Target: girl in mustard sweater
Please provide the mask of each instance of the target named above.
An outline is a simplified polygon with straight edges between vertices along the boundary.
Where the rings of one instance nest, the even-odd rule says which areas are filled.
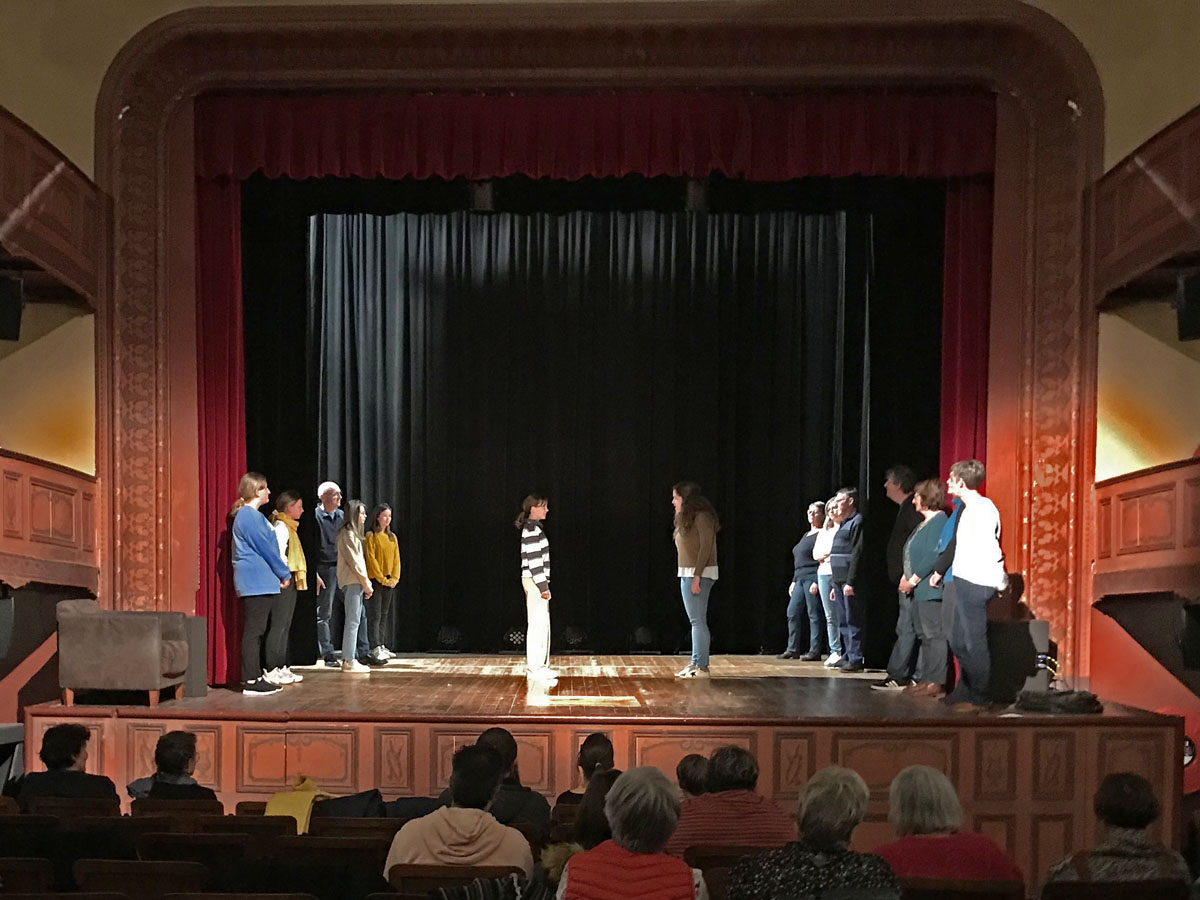
[[[387,503],[376,505],[371,516],[371,527],[367,535],[364,549],[367,571],[374,587],[374,593],[366,602],[368,626],[372,657],[384,663],[395,655],[387,645],[393,634],[394,591],[401,573],[401,561],[396,534],[391,531],[392,509]]]

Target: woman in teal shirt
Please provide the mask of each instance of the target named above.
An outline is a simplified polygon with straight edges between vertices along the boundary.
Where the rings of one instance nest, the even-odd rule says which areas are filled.
[[[929,576],[934,571],[938,556],[938,544],[946,517],[944,510],[946,499],[945,487],[939,479],[929,479],[918,484],[914,490],[913,501],[915,509],[922,515],[922,522],[907,540],[903,550],[904,575],[899,588],[914,599],[913,610],[914,627],[919,641],[919,650],[913,685],[907,691],[936,699],[944,694],[947,671],[947,642],[942,622],[942,585],[931,585]]]

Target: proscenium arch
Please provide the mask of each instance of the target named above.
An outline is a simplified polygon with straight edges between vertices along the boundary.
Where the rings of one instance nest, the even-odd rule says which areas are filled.
[[[208,90],[583,90],[664,88],[792,90],[833,86],[973,85],[995,91],[998,100],[988,418],[989,494],[1001,509],[1010,570],[1026,574],[1028,601],[1038,616],[1050,620],[1067,671],[1087,675],[1091,497],[1094,466],[1097,317],[1093,305],[1085,192],[1101,172],[1103,116],[1099,79],[1083,47],[1060,22],[1016,0],[931,0],[915,11],[885,0],[796,4],[724,2],[328,7],[235,7],[186,10],[153,23],[125,44],[105,75],[96,107],[96,181],[113,199],[109,268],[101,286],[97,331],[98,471],[101,477],[101,592],[120,607],[193,610],[198,575],[196,350],[192,99]]]

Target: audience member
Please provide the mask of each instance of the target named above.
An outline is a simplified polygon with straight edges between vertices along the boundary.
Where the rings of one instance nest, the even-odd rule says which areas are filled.
[[[708,760],[700,754],[692,753],[683,757],[677,765],[676,772],[678,786],[685,799],[698,796],[707,792],[706,782],[708,765]]]
[[[800,840],[782,848],[742,858],[731,870],[727,896],[728,900],[781,900],[806,895],[817,895],[829,887],[870,889],[891,892],[899,900],[900,886],[895,874],[882,858],[849,850],[850,837],[864,817],[870,794],[863,779],[854,771],[839,767],[829,767],[819,771],[808,781],[800,797],[798,816]]]
[[[183,731],[171,731],[160,737],[155,748],[155,774],[132,781],[126,788],[133,799],[206,800],[217,800],[214,790],[197,783],[193,776],[197,760],[197,739],[195,734]]]
[[[640,900],[653,897],[675,900],[707,900],[708,894],[701,872],[663,851],[678,822],[680,803],[676,789],[657,768],[639,767],[625,772],[616,779],[605,800],[605,812],[612,831],[612,839],[571,857],[559,881],[557,896],[561,900]]]
[[[1024,881],[1020,868],[992,841],[983,835],[959,831],[962,820],[962,810],[953,785],[943,773],[929,766],[915,765],[903,769],[892,781],[889,796],[889,820],[899,837],[896,841],[875,848],[873,852],[885,859],[899,878],[922,878],[968,880]]]
[[[534,866],[529,844],[520,831],[501,824],[487,811],[495,799],[506,769],[496,752],[487,745],[478,743],[460,749],[453,758],[449,792],[452,805],[406,823],[394,837],[384,868],[385,879],[392,865],[403,864],[478,866],[517,866],[528,876]]]
[[[611,828],[605,813],[605,801],[612,786],[621,774],[620,770],[610,768],[594,775],[591,779],[580,803],[576,804],[572,841],[552,844],[544,850],[541,856],[542,873],[550,884],[556,885],[568,860],[577,853],[589,850],[612,838]]]
[[[476,743],[489,748],[499,757],[503,765],[504,773],[498,794],[490,807],[491,814],[499,823],[507,825],[527,825],[535,828],[530,838],[531,843],[543,844],[548,840],[551,820],[549,804],[544,797],[520,783],[517,761],[517,744],[511,733],[501,727],[492,727],[481,733]],[[451,803],[451,790],[446,790],[438,797],[443,804]]]
[[[614,751],[612,743],[605,733],[594,733],[587,736],[581,744],[577,758],[577,765],[581,772],[584,790],[579,791],[569,790],[562,792],[555,801],[555,805],[564,805],[579,804],[583,798],[590,780],[596,773],[612,769],[614,765]]]
[[[796,839],[796,825],[793,818],[774,803],[756,792],[759,770],[754,756],[742,747],[726,746],[715,749],[708,762],[706,780],[707,792],[682,802],[678,826],[667,844],[667,853],[681,857],[689,846],[728,844],[735,835],[737,845],[770,847],[781,846]]]
[[[1159,818],[1160,806],[1150,783],[1141,776],[1130,773],[1113,773],[1104,778],[1094,798],[1094,811],[1105,827],[1104,839],[1092,850],[1077,852],[1051,867],[1046,881],[1081,881],[1096,882],[1119,881],[1174,880],[1191,881],[1186,863],[1180,853],[1151,839],[1146,830]]]
[[[48,771],[29,773],[22,778],[17,795],[17,802],[23,812],[28,812],[31,801],[39,797],[93,798],[119,800],[115,786],[106,776],[90,774],[85,771],[88,755],[87,746],[90,736],[88,729],[80,724],[66,723],[48,727],[43,736],[39,756]]]

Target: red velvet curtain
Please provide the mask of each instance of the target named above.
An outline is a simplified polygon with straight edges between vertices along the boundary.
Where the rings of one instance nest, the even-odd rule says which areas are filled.
[[[459,94],[308,97],[209,96],[196,101],[197,169],[199,176],[244,178],[255,172],[295,178],[332,176],[484,179],[512,175],[572,179],[633,174],[703,177],[715,171],[752,180],[773,181],[809,176],[876,175],[945,178],[993,172],[995,116],[993,96],[975,91],[833,91],[781,96],[726,93],[658,92],[528,96]]]
[[[209,618],[209,677],[213,684],[238,677],[241,607],[233,595],[227,548],[227,512],[246,462],[241,303],[240,181],[259,171],[273,177],[431,177],[483,179],[515,174],[566,179],[634,174],[703,177],[713,172],[765,182],[817,176],[874,175],[947,179],[943,348],[942,461],[983,455],[986,435],[987,313],[989,305],[995,110],[991,94],[961,90],[902,91],[848,90],[777,96],[720,92],[656,92],[526,96],[462,94],[344,96],[214,95],[197,100],[195,112],[197,177],[197,283],[200,430],[201,578],[196,612]]]
[[[952,179],[947,183],[943,285],[941,435],[940,456],[943,477],[955,460],[974,458],[986,462],[987,397],[993,196],[992,178]]]
[[[197,180],[197,271],[199,451],[200,580],[195,613],[207,617],[209,682],[215,684],[239,680],[242,607],[233,590],[229,545],[228,513],[234,501],[238,482],[246,468],[243,334],[242,325],[241,244],[241,181],[226,178]]]

